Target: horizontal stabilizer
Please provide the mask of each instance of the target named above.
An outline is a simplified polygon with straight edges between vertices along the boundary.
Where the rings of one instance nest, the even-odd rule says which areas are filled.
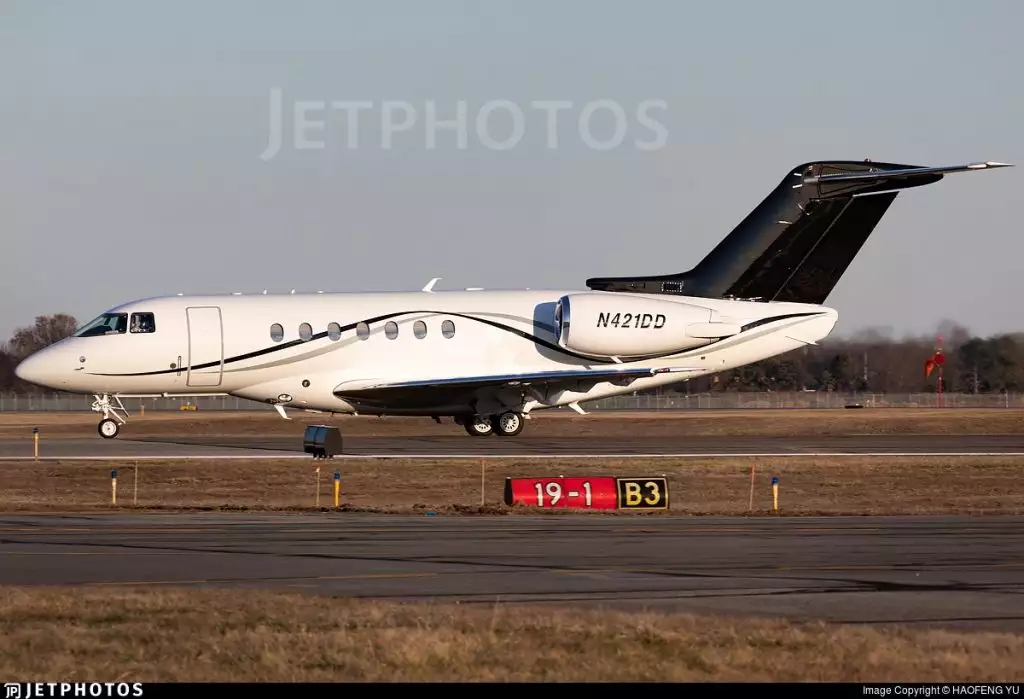
[[[818,175],[804,178],[803,184],[812,184],[824,182],[840,182],[892,180],[922,178],[929,175],[938,175],[977,170],[1005,167],[1011,167],[1011,164],[989,161],[963,165],[930,167],[913,167],[875,172],[845,173]]]

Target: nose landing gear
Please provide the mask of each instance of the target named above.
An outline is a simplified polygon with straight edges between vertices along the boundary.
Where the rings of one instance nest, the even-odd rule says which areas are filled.
[[[127,412],[118,396],[103,395],[94,395],[95,399],[91,407],[93,411],[102,413],[103,417],[98,425],[98,434],[107,439],[114,438],[119,434],[120,426],[127,422],[119,413],[124,414],[127,418]]]
[[[98,431],[101,436],[108,439],[116,437],[119,434],[120,426],[114,419],[106,418],[100,421],[98,425]]]

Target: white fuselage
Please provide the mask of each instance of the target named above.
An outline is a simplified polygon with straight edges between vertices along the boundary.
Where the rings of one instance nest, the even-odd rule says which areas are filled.
[[[343,390],[396,382],[546,372],[597,367],[683,367],[685,372],[642,377],[626,385],[613,381],[554,383],[532,392],[527,405],[505,407],[529,410],[571,404],[649,388],[735,368],[815,343],[829,334],[838,318],[834,310],[821,306],[585,291],[479,291],[222,295],[160,297],[123,304],[103,314],[125,314],[111,333],[71,337],[41,351],[18,366],[19,377],[57,390],[115,396],[230,394],[248,399],[336,413],[455,415],[470,411],[462,398],[447,390],[424,387],[414,395],[363,405]],[[555,309],[561,297],[573,298],[571,326],[562,330]],[[643,321],[631,326],[610,314],[634,306]],[[132,332],[126,324],[138,314],[153,324],[144,332]],[[596,320],[587,313],[597,313],[606,299],[609,310]],[[782,318],[740,331],[743,326],[776,317]],[[573,351],[573,341],[587,346],[587,352]],[[681,331],[677,319],[699,330]],[[633,350],[613,356],[618,345]],[[727,337],[712,337],[723,326]],[[600,354],[602,342],[614,349]],[[666,340],[670,332],[679,342]]]

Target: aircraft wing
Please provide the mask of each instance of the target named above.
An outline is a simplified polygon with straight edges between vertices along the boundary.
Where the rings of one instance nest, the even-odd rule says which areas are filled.
[[[334,394],[342,398],[349,397],[360,398],[371,395],[385,395],[389,393],[405,393],[419,389],[444,389],[467,390],[557,383],[565,381],[584,380],[605,381],[622,380],[626,381],[668,373],[684,373],[701,371],[697,368],[675,367],[658,367],[660,368],[585,369],[559,370],[523,373],[438,377],[391,381],[375,379],[348,381],[335,387]]]

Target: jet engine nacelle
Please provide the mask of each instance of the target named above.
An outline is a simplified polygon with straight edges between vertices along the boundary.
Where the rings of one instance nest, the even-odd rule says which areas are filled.
[[[685,303],[638,297],[620,293],[598,294],[581,293],[563,296],[557,303],[555,311],[555,329],[560,347],[582,354],[597,357],[630,357],[681,352],[707,345],[717,339],[737,334],[741,328],[734,324],[712,322],[712,313],[710,309]]]

